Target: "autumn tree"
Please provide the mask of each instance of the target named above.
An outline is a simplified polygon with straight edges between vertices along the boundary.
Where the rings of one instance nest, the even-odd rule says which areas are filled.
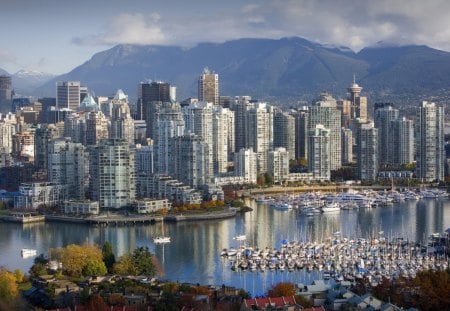
[[[87,307],[88,310],[93,311],[106,311],[109,309],[103,298],[98,294],[94,295],[92,295],[89,299]]]
[[[16,278],[14,274],[4,269],[0,269],[0,301],[5,301],[3,302],[9,303],[15,300],[17,296],[18,292],[18,286],[16,280]]]
[[[115,306],[123,306],[127,304],[127,301],[123,295],[118,293],[112,293],[109,297],[108,301],[110,305]]]
[[[124,275],[137,275],[137,269],[134,263],[134,261],[131,255],[127,254],[126,254],[122,256],[121,256],[117,262],[113,265],[113,271],[115,274]]]
[[[115,262],[115,256],[113,252],[111,243],[108,241],[106,241],[103,246],[102,249],[102,253],[103,261],[109,273],[110,271],[111,273],[114,264]]]
[[[295,286],[293,283],[285,282],[281,282],[272,286],[268,291],[267,295],[270,297],[292,296],[294,296],[295,295],[297,291]]]
[[[94,275],[102,275],[106,274],[107,270],[103,260],[102,252],[97,246],[91,245],[85,245],[81,246],[79,245],[71,244],[64,248],[62,252],[62,256],[61,260],[63,265],[64,272],[70,276],[81,277],[79,276]]]

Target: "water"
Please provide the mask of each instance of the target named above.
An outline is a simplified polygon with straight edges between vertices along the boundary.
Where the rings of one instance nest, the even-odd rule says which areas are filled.
[[[320,277],[319,272],[307,273],[305,269],[293,272],[235,272],[231,271],[228,261],[221,261],[220,252],[223,248],[238,247],[240,242],[232,238],[238,235],[246,234],[248,245],[256,245],[261,248],[270,247],[279,248],[283,239],[316,241],[324,240],[338,230],[345,237],[368,237],[383,229],[386,236],[401,237],[417,241],[425,241],[428,236],[435,232],[443,233],[450,225],[450,200],[430,200],[403,202],[391,207],[381,207],[356,211],[343,211],[309,217],[294,211],[281,211],[272,209],[266,205],[247,202],[255,211],[230,219],[215,221],[178,223],[165,225],[164,231],[172,237],[172,243],[164,245],[153,245],[152,238],[162,234],[161,224],[131,227],[96,227],[84,225],[55,223],[20,225],[8,223],[0,223],[0,265],[12,270],[17,268],[28,271],[33,262],[33,258],[25,259],[20,258],[20,249],[25,248],[37,249],[39,253],[47,253],[48,248],[65,246],[71,244],[93,243],[101,245],[106,241],[111,241],[115,253],[119,256],[140,246],[148,246],[152,252],[156,254],[165,271],[163,278],[175,281],[219,285],[225,284],[245,289],[255,295],[264,294],[272,285],[282,281],[309,283]]]

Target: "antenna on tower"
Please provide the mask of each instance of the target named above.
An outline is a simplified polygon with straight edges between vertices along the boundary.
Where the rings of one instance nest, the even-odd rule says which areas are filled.
[[[354,72],[353,74],[353,84],[357,83],[356,82],[356,77]]]

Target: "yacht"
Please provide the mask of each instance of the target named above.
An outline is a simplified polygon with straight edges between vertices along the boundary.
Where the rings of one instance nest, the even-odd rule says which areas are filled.
[[[33,249],[29,249],[25,248],[21,250],[21,254],[22,258],[27,258],[32,257],[37,255],[37,250]]]

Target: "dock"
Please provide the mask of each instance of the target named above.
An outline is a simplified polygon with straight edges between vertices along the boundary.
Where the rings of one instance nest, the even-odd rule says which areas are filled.
[[[193,221],[216,220],[221,219],[231,218],[236,216],[237,210],[235,209],[231,209],[221,212],[216,212],[197,214],[180,215],[166,216],[164,217],[164,221],[171,222],[192,221]]]
[[[29,213],[14,213],[10,215],[8,215],[0,216],[0,220],[7,222],[22,223],[22,224],[35,223],[44,222],[45,220],[45,216],[41,215],[36,215]]]
[[[80,217],[61,216],[51,215],[46,215],[44,220],[51,222],[61,222],[83,224],[105,226],[113,226],[136,225],[152,224],[154,223],[163,221],[163,216],[148,216],[134,215],[128,216],[124,215],[102,216]]]

